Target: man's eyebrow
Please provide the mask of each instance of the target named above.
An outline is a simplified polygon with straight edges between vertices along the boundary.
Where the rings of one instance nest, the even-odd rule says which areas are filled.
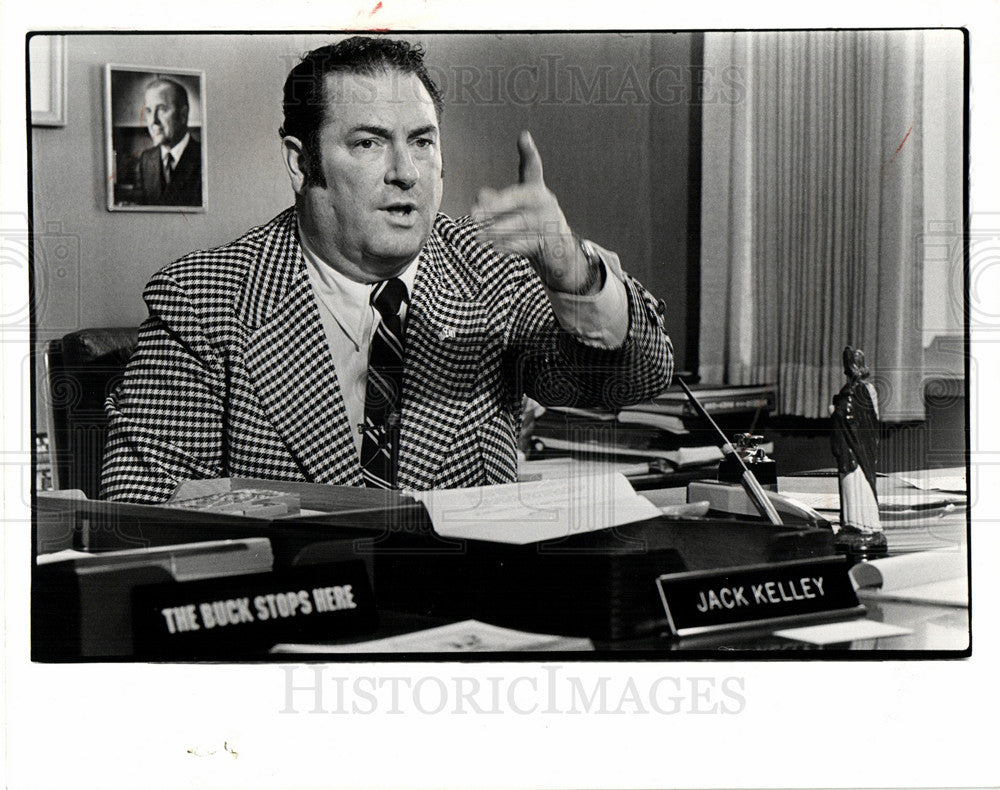
[[[387,139],[392,137],[392,132],[387,128],[375,125],[362,124],[351,128],[348,134],[365,133],[375,135]],[[409,139],[433,133],[438,133],[438,129],[436,125],[432,124],[427,124],[411,131],[407,134]]]
[[[387,128],[373,125],[359,125],[349,129],[349,134],[353,134],[362,132],[386,138],[391,137],[391,132]]]
[[[422,136],[429,134],[437,134],[438,130],[437,126],[429,123],[428,125],[420,127],[410,132],[409,138],[411,138]]]

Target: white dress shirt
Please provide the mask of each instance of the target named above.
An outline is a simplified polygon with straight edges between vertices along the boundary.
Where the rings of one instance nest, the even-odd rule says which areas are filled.
[[[190,132],[186,132],[181,141],[169,149],[163,145],[160,146],[161,159],[165,168],[168,154],[171,156],[172,161],[171,163],[173,169],[179,161],[191,138]]]

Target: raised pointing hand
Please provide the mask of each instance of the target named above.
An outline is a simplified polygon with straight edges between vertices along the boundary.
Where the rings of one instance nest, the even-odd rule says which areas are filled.
[[[498,191],[487,188],[481,190],[472,211],[472,218],[483,225],[479,235],[481,240],[492,244],[502,250],[527,257],[546,285],[555,290],[578,294],[588,281],[589,264],[563,214],[556,197],[545,185],[541,157],[530,133],[524,130],[518,140],[519,162],[518,183]]]

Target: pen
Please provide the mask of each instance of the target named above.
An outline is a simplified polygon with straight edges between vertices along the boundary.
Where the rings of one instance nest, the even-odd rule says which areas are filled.
[[[760,483],[711,416],[683,381],[678,379],[680,385],[699,416],[711,425],[721,442],[720,447],[724,453],[732,453],[739,463],[743,470],[741,481],[743,486],[751,500],[762,516],[766,517],[772,524],[781,525],[783,522]]]

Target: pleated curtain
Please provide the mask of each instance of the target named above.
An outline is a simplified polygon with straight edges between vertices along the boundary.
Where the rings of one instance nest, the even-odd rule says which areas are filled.
[[[770,33],[707,33],[705,40],[705,82],[725,78],[729,91],[707,91],[703,117],[700,373],[705,382],[721,384],[778,383],[779,413],[813,418],[826,417],[833,395],[845,382],[840,359],[845,343],[865,350],[885,421],[922,419],[922,250],[919,243],[923,219],[921,130],[923,49],[917,31],[819,31]]]

